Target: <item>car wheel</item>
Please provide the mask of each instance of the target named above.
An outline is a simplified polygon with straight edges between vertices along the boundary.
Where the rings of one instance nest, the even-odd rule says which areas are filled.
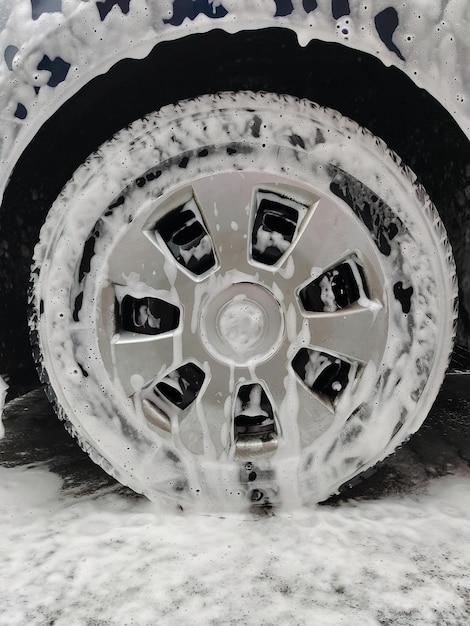
[[[291,508],[325,499],[346,482],[384,458],[421,425],[440,387],[452,346],[456,314],[456,279],[451,250],[435,208],[412,174],[380,140],[336,112],[293,97],[243,92],[206,96],[167,107],[132,124],[100,148],[76,172],[50,210],[35,251],[31,293],[31,332],[42,380],[46,383],[59,415],[92,458],[118,480],[154,500],[176,502],[185,509],[242,510],[253,505],[277,505]]]

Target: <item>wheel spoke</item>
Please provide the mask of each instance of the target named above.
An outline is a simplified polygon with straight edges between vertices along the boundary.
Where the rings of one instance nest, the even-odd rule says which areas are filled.
[[[378,363],[382,355],[386,338],[386,313],[379,303],[371,301],[371,308],[364,308],[357,306],[341,311],[323,314],[314,314],[305,318],[310,337],[310,344],[326,351],[343,356],[351,360],[366,363],[371,360]]]
[[[126,285],[130,277],[135,281],[139,281],[158,289],[168,288],[168,281],[162,269],[165,262],[165,255],[136,227],[129,230],[124,237],[115,247],[108,261],[108,277],[110,282],[119,285]]]
[[[193,182],[194,195],[217,245],[222,271],[234,269],[251,274],[258,268],[264,269],[270,272],[277,271],[291,252],[297,238],[300,227],[304,225],[310,206],[314,205],[318,199],[311,191],[280,184],[279,177],[255,172],[219,174],[217,185],[212,184],[206,179]],[[277,240],[279,246],[274,245]]]
[[[235,372],[231,373],[219,363],[210,359],[204,363],[209,373],[208,379],[201,393],[199,400],[199,413],[197,417],[199,424],[206,440],[206,450],[211,446],[215,457],[228,456],[232,442],[233,436],[231,412]]]
[[[131,338],[127,339],[119,339],[111,343],[111,350],[115,367],[115,372],[119,379],[125,392],[129,396],[153,380],[160,374],[172,365],[178,353],[179,338],[175,336],[167,336],[159,338],[137,341]]]
[[[216,185],[207,179],[193,181],[192,187],[195,198],[213,239],[216,252],[219,258],[221,274],[236,268],[240,272],[252,274],[254,269],[247,262],[247,251],[248,233],[247,229],[249,213],[254,184],[259,180],[259,175],[241,174],[231,173],[226,175],[220,175]]]
[[[299,379],[287,361],[286,355],[279,354],[271,361],[256,366],[255,377],[265,384],[273,401],[279,426],[277,436],[279,453],[282,454],[285,448],[291,454],[310,443],[329,427],[335,417],[331,407],[314,395]],[[269,386],[265,383],[269,382]]]
[[[354,254],[358,254],[360,263],[365,269],[372,287],[378,287],[382,283],[377,276],[378,270],[376,256],[370,237],[365,229],[354,216],[339,210],[336,205],[326,198],[322,198],[317,204],[300,237],[292,253],[292,257],[294,264],[294,271],[290,277],[300,286],[313,272],[316,276],[332,267],[336,266]]]
[[[281,406],[286,409],[281,412],[281,425],[283,437],[289,442],[297,439],[301,448],[310,444],[319,437],[332,425],[334,418],[334,412],[302,383],[295,374],[291,373],[287,380],[285,400]]]

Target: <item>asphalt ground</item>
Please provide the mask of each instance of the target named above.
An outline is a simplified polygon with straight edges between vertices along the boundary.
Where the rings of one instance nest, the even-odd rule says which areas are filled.
[[[420,430],[386,460],[324,503],[329,506],[348,499],[379,499],[387,496],[412,493],[436,478],[451,474],[470,475],[470,376],[463,374],[452,374],[447,377],[430,414]],[[0,441],[0,465],[5,467],[28,466],[41,466],[58,475],[62,480],[62,491],[78,497],[105,491],[117,492],[127,497],[138,498],[143,497],[122,486],[91,461],[57,419],[42,389],[36,389],[7,403],[4,409],[5,438]]]

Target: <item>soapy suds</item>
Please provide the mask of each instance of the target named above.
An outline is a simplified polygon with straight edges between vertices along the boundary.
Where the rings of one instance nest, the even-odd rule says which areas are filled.
[[[235,415],[258,416],[262,415],[268,417],[268,414],[261,406],[262,387],[259,385],[254,385],[250,393],[249,400],[245,405],[243,405],[239,396],[237,398],[235,405]]]
[[[291,243],[284,238],[281,233],[267,231],[261,226],[258,230],[256,234],[256,244],[253,246],[255,250],[259,251],[260,253],[264,253],[268,247],[273,247],[278,249],[283,253],[291,247]]]
[[[325,275],[320,282],[321,292],[321,299],[324,305],[325,312],[333,312],[337,310],[336,300],[332,286],[332,281]],[[333,272],[333,277],[339,273],[337,272]]]
[[[469,476],[450,476],[433,481],[424,489],[399,497],[384,497],[379,501],[354,501],[334,507],[316,507],[296,514],[258,518],[227,516],[174,515],[143,499],[130,499],[105,491],[79,497],[60,492],[61,480],[41,467],[0,469],[0,526],[3,566],[0,571],[1,626],[42,626],[53,622],[58,626],[97,624],[104,626],[155,626],[174,626],[218,624],[255,626],[275,624],[290,626],[336,626],[340,624],[424,626],[462,626],[470,621],[469,595],[470,489]]]
[[[278,270],[279,274],[286,280],[290,280],[294,276],[295,272],[295,263],[293,257],[289,256],[286,261]]]
[[[204,256],[210,253],[212,249],[210,240],[208,236],[204,236],[198,244],[198,245],[191,248],[187,250],[182,250],[181,253],[185,262],[188,263],[193,257],[197,260],[201,260]]]
[[[305,370],[305,382],[308,387],[312,387],[317,379],[321,374],[331,363],[331,359],[325,355],[321,353],[317,352],[311,352],[308,363]]]
[[[3,410],[6,398],[8,387],[7,383],[0,376],[0,439],[3,438],[5,433],[2,419],[3,415]]]
[[[228,459],[219,434],[212,431],[216,418],[210,406],[197,405],[181,424],[173,415],[171,437],[159,436],[106,373],[100,362],[90,369],[86,379],[77,371],[76,356],[83,346],[93,346],[100,353],[93,330],[94,308],[101,289],[108,283],[106,256],[132,222],[147,219],[150,205],[166,190],[193,178],[215,176],[221,168],[272,173],[281,177],[287,167],[291,182],[315,175],[317,193],[331,195],[332,175],[336,186],[334,194],[356,194],[358,220],[366,183],[373,187],[383,175],[381,163],[367,156],[370,144],[366,135],[360,135],[351,121],[337,119],[343,133],[356,135],[350,146],[332,127],[328,144],[318,147],[314,140],[317,128],[331,125],[336,115],[304,103],[295,106],[297,115],[288,117],[289,99],[283,99],[284,124],[292,125],[292,133],[305,139],[303,152],[294,150],[277,122],[278,98],[260,97],[264,121],[284,150],[274,159],[269,149],[252,150],[247,167],[245,157],[208,151],[204,159],[189,159],[185,171],[167,159],[178,155],[179,146],[196,140],[194,131],[202,132],[205,105],[210,109],[210,131],[222,143],[244,135],[254,97],[246,93],[246,110],[228,96],[219,97],[227,111],[214,115],[214,103],[188,102],[188,113],[173,122],[171,133],[177,140],[165,142],[166,123],[159,129],[159,116],[149,117],[101,148],[100,159],[115,177],[97,174],[92,160],[74,178],[53,210],[53,217],[44,226],[36,256],[38,261],[48,255],[52,241],[55,260],[37,291],[48,306],[47,336],[51,346],[46,362],[54,388],[62,390],[61,404],[72,406],[71,415],[83,413],[82,396],[85,387],[88,404],[94,407],[75,427],[80,438],[99,443],[98,456],[108,459],[117,478],[156,499],[161,492],[182,501],[185,508],[246,508],[244,487],[239,485],[239,466]],[[440,324],[449,324],[428,313],[439,309],[435,300],[445,287],[436,288],[435,247],[432,236],[417,243],[410,234],[423,228],[421,213],[410,215],[408,208],[414,190],[391,178],[379,191],[384,202],[390,201],[398,218],[408,225],[393,239],[391,254],[381,259],[385,275],[390,271],[416,281],[413,286],[417,305],[412,312],[416,324],[410,327],[399,302],[390,296],[385,304],[396,334],[390,338],[378,372],[369,362],[357,385],[347,384],[333,415],[318,407],[288,365],[298,348],[310,342],[309,329],[293,302],[284,303],[287,343],[284,354],[288,361],[282,391],[276,391],[281,437],[272,462],[277,471],[272,490],[287,508],[325,496],[358,467],[348,467],[350,457],[365,465],[374,461],[378,442],[381,455],[392,450],[396,416],[414,410],[428,375]],[[253,282],[265,279],[275,292],[272,270],[259,275],[243,258],[247,272],[216,272],[197,285],[162,256],[161,260],[170,290],[193,302],[186,312],[187,332],[198,333],[200,313],[207,298],[238,279]],[[82,243],[99,223],[100,232],[90,270],[80,286],[84,294],[78,325],[81,333],[79,342],[63,341],[75,326],[62,312],[67,309],[68,294],[75,289],[75,266],[81,257]],[[136,172],[148,172],[159,160],[168,162],[157,181],[141,188],[134,186],[128,189],[118,210],[100,217]],[[203,433],[211,432],[215,438],[213,448],[205,438],[206,459],[189,453],[184,437],[191,437],[190,420],[197,420]],[[167,372],[182,363],[185,335],[174,335],[174,363],[165,362]],[[225,369],[229,394],[246,374],[230,363]],[[147,131],[158,133],[162,147],[158,155],[136,136],[145,137]],[[119,150],[125,151],[132,140],[132,167],[120,167]],[[76,372],[67,379],[54,380],[54,369]],[[133,470],[132,476],[119,469],[124,456]],[[251,376],[262,376],[262,364],[247,368]],[[336,163],[332,173],[317,167],[323,161]],[[171,454],[177,459],[169,471],[165,467]],[[223,440],[227,443],[227,427],[219,423],[219,431],[224,428]],[[297,260],[292,269],[297,277],[301,267]],[[416,427],[407,424],[400,436]],[[126,451],[129,436],[134,444]],[[301,279],[307,279],[311,264]],[[230,404],[225,400],[225,418]],[[227,231],[234,237],[229,221]],[[363,181],[361,188],[354,175]],[[306,414],[300,419],[299,408]]]

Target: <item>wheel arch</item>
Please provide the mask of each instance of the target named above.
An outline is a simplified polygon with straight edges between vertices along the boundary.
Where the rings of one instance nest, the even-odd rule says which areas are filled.
[[[26,315],[26,292],[32,251],[46,212],[64,184],[83,160],[105,140],[135,119],[165,104],[215,91],[244,89],[279,92],[310,99],[340,111],[385,140],[416,173],[436,205],[446,225],[455,254],[461,286],[466,286],[470,269],[466,267],[468,218],[465,205],[466,189],[470,190],[470,149],[468,140],[451,116],[432,96],[420,89],[402,72],[394,67],[387,67],[374,57],[339,44],[314,40],[304,47],[299,46],[295,33],[284,27],[230,34],[220,29],[159,44],[142,60],[128,59],[120,61],[104,75],[94,78],[48,119],[24,151],[15,166],[4,194],[0,218],[5,250],[0,259],[0,278],[4,295],[1,300],[0,315],[5,320],[0,338],[0,372],[10,372],[13,389],[20,386],[19,381],[35,381],[29,349]]]

